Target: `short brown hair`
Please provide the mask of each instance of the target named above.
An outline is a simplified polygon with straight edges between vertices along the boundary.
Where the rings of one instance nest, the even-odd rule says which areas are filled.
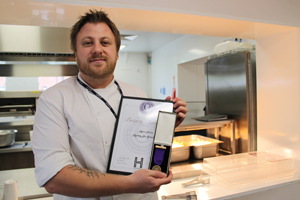
[[[87,23],[94,23],[94,24],[103,22],[104,23],[108,25],[115,37],[116,46],[117,52],[119,51],[121,43],[121,38],[120,33],[115,24],[110,20],[105,12],[101,11],[94,10],[89,10],[89,12],[86,12],[85,15],[81,16],[80,17],[78,21],[74,24],[71,30],[70,38],[71,40],[71,48],[73,52],[76,52],[76,39],[79,32],[83,26]]]

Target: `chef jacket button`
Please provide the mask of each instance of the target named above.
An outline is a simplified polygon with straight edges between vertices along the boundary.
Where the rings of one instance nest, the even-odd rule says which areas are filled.
[[[104,142],[107,146],[108,142],[107,141]]]

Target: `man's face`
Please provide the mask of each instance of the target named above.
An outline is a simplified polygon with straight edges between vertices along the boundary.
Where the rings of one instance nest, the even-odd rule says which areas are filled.
[[[99,23],[95,24],[91,23],[87,23],[82,27],[77,36],[76,41],[76,46],[77,50],[75,54],[79,70],[82,74],[88,77],[93,79],[97,79],[112,78],[115,67],[118,57],[116,47],[115,38],[112,32],[108,26],[104,23]]]

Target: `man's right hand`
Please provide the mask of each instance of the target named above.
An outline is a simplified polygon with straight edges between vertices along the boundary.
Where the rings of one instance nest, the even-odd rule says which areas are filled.
[[[157,171],[145,169],[141,169],[136,171],[128,177],[131,184],[132,184],[134,191],[131,192],[136,193],[141,193],[154,192],[158,190],[159,190],[160,186],[166,184],[170,183],[172,181],[173,175],[171,171],[169,171],[169,173],[168,178],[165,173]]]

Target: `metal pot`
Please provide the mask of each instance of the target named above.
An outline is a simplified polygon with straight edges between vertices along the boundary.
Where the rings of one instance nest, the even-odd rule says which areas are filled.
[[[0,130],[0,147],[4,147],[13,145],[15,141],[15,133],[18,131],[14,129],[8,129],[6,130]]]

